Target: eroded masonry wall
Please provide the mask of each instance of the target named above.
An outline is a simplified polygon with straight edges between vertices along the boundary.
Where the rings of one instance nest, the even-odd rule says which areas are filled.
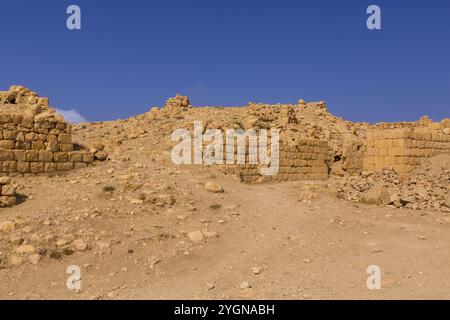
[[[328,146],[327,141],[312,139],[303,139],[294,144],[281,143],[279,153],[279,165],[278,172],[274,175],[265,175],[261,174],[262,164],[252,165],[248,164],[244,165],[235,165],[231,166],[233,172],[239,176],[243,182],[251,183],[277,181],[315,180],[324,180],[328,179],[328,168],[326,161],[328,158]]]
[[[412,170],[414,166],[420,165],[426,158],[445,152],[450,152],[450,135],[438,130],[434,130],[425,127],[423,128],[406,128],[387,130],[377,130],[369,131],[366,140],[366,152],[363,161],[363,170],[378,172],[387,167],[392,167],[400,174],[407,174]]]
[[[0,171],[3,175],[15,173],[21,173],[19,174],[65,171],[71,170],[77,168],[85,167],[94,161],[94,156],[91,152],[80,150],[78,146],[72,143],[71,126],[65,122],[63,118],[55,113],[44,112],[36,115],[28,113],[23,114],[19,113],[0,113]]]

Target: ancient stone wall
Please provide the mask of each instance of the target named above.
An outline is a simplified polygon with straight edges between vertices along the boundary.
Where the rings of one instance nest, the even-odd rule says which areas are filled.
[[[329,175],[344,176],[354,176],[362,174],[364,171],[381,172],[383,168],[393,168],[400,174],[407,174],[415,166],[420,164],[424,159],[449,150],[448,139],[450,132],[450,118],[437,123],[425,116],[414,122],[387,122],[375,124],[356,123],[334,116],[328,112],[324,102],[306,102],[301,100],[296,104],[267,104],[250,102],[246,107],[227,108],[223,107],[191,108],[188,97],[179,95],[168,100],[162,110],[152,109],[152,120],[159,118],[174,118],[181,121],[188,129],[194,121],[201,121],[203,134],[207,129],[218,129],[223,132],[229,129],[256,130],[264,130],[278,129],[281,137],[280,165],[279,172],[274,176],[261,176],[261,165],[252,164],[240,165],[227,165],[226,169],[238,173],[243,181],[250,182],[327,179]]]
[[[94,161],[94,154],[88,151],[82,150],[80,146],[72,143],[71,125],[65,122],[63,117],[48,106],[48,99],[39,97],[34,93],[22,87],[14,86],[7,93],[3,92],[0,96],[2,103],[0,107],[0,173],[4,175],[66,171],[77,168],[85,167]]]
[[[350,139],[344,140],[342,148],[342,169],[346,172],[351,175],[360,174],[363,170],[363,160],[365,155],[366,147],[365,141],[362,139],[355,139],[354,138]]]
[[[328,166],[326,162],[328,158],[328,142],[315,139],[304,139],[293,144],[281,143],[279,153],[279,165],[278,172],[274,175],[261,175],[262,164],[254,165],[247,164],[243,165],[236,164],[232,166],[232,171],[239,176],[243,182],[250,183],[277,181],[317,180],[324,180],[328,179]]]
[[[421,164],[426,159],[441,153],[450,152],[450,135],[443,131],[432,128],[424,127],[406,128],[386,130],[377,130],[369,131],[366,140],[366,153],[363,162],[363,170],[366,171],[380,172],[384,168],[392,167],[398,173],[402,175],[406,175],[416,166]]]

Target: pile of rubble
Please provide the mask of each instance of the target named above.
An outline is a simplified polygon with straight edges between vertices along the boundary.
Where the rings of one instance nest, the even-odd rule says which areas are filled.
[[[406,179],[401,179],[396,171],[388,168],[379,173],[364,172],[361,176],[350,176],[338,179],[334,179],[330,182],[329,186],[333,188],[339,198],[363,203],[390,206],[398,208],[404,208],[416,210],[438,210],[444,212],[450,212],[450,154],[446,153],[438,155],[427,160],[420,166],[416,167]]]
[[[39,97],[37,93],[32,91],[29,89],[22,86],[12,85],[9,90],[4,92],[0,92],[0,104],[27,104],[31,105],[35,104],[48,106],[48,98]]]
[[[189,108],[190,106],[189,98],[187,96],[183,96],[179,94],[176,95],[176,96],[167,100],[165,104],[165,108],[169,108],[180,109]]]

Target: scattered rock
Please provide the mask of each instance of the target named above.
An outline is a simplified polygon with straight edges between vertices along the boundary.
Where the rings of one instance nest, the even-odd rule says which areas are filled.
[[[31,254],[36,252],[36,250],[34,246],[26,244],[20,246],[16,249],[16,253],[21,254]]]
[[[194,242],[199,242],[203,241],[204,237],[203,238],[203,233],[200,231],[192,231],[194,232],[189,232],[188,235],[189,239]]]
[[[33,265],[37,265],[40,261],[41,259],[41,255],[36,253],[37,254],[31,254],[28,258],[28,259]]]
[[[255,267],[251,268],[252,273],[256,275],[259,275],[263,270],[264,269],[260,266]]]
[[[410,203],[414,203],[416,201],[414,197],[412,196],[404,196],[400,197],[400,203],[404,205],[406,205]]]
[[[224,191],[223,187],[220,184],[212,182],[208,182],[205,184],[205,188],[208,192],[219,193],[223,193]]]
[[[372,204],[376,205],[381,204],[381,198],[384,193],[384,187],[380,184],[378,184],[363,194],[362,199],[361,197],[361,202],[368,204]]]
[[[388,205],[393,203],[399,199],[398,193],[394,191],[386,191],[381,194],[380,201],[382,205]]]
[[[218,237],[218,236],[217,232],[213,231],[204,231],[202,232],[205,237],[208,238],[214,238]]]
[[[94,155],[95,159],[100,161],[104,161],[108,158],[108,154],[104,151],[98,150],[100,151],[97,151]]]
[[[88,249],[88,245],[85,241],[81,239],[77,239],[72,242],[73,247],[77,250],[80,251],[86,251]]]
[[[130,202],[131,204],[142,205],[144,202],[144,200],[140,199],[131,199]]]
[[[163,195],[158,195],[156,198],[156,205],[160,206],[173,205],[176,201],[175,197],[173,195],[167,194],[161,194]]]
[[[252,286],[248,283],[250,282],[242,282],[240,285],[240,289],[242,290],[251,288]]]
[[[3,221],[5,222],[0,222],[0,232],[5,233],[9,233],[13,231],[14,231],[15,227],[15,223],[12,221]]]

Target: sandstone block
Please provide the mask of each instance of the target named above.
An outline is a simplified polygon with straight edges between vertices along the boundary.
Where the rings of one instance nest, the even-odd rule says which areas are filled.
[[[31,254],[36,252],[36,248],[31,245],[25,244],[20,246],[16,249],[16,253],[21,254]]]
[[[40,128],[46,129],[50,129],[49,130],[54,128],[55,127],[55,123],[53,123],[49,121],[44,121],[40,123]]]
[[[8,140],[15,140],[17,135],[17,131],[11,130],[3,130],[2,135],[3,133],[3,139]]]
[[[202,232],[200,231],[192,231],[194,232],[189,232],[188,235],[189,239],[193,242],[199,242],[203,241],[204,238]]]
[[[58,137],[58,141],[59,143],[70,144],[72,143],[72,139],[71,134],[65,133],[61,133]]]
[[[31,144],[31,149],[34,150],[44,150],[46,148],[44,142],[39,140],[35,141],[34,140]]]
[[[56,125],[56,128],[59,130],[65,130],[66,128],[66,123],[62,122],[58,122]]]
[[[7,150],[0,150],[0,161],[13,160],[14,160],[14,155],[13,151]]]
[[[68,160],[68,153],[66,152],[55,152],[54,155],[54,161],[59,162],[67,162]]]
[[[15,227],[15,223],[12,221],[3,221],[5,222],[0,222],[0,232],[3,233],[9,233],[13,231],[14,231]]]
[[[55,162],[46,162],[45,164],[44,171],[47,172],[54,172],[58,171],[58,164]]]
[[[364,203],[371,204],[380,204],[381,202],[381,198],[384,192],[384,189],[382,185],[378,184],[374,186],[374,187],[363,194],[361,201]]]
[[[58,129],[54,128],[55,129],[52,129],[49,131],[49,135],[52,135],[56,137],[56,140],[54,141],[57,141],[57,136],[62,132]]]
[[[39,161],[39,151],[35,150],[27,150],[26,153],[26,161]]]
[[[59,146],[60,151],[66,152],[73,151],[74,147],[73,144],[69,143],[71,144],[60,143]]]
[[[207,182],[205,185],[205,189],[210,192],[219,193],[223,193],[224,191],[223,187],[220,184],[211,182]]]
[[[98,151],[94,154],[96,160],[103,161],[107,159],[108,155],[105,151]]]
[[[59,148],[59,143],[55,142],[47,142],[46,146],[46,150],[49,151],[55,152],[60,151]]]
[[[36,140],[37,140],[37,136],[36,133],[32,132],[28,132],[30,133],[26,133],[25,136],[25,141],[31,141],[29,142]]]
[[[161,206],[170,205],[174,204],[176,200],[175,200],[174,196],[167,194],[163,194],[157,196],[155,201],[156,205]]]
[[[17,162],[12,160],[10,161],[2,161],[2,171],[5,172],[16,172],[17,166]]]
[[[0,140],[0,149],[14,149],[15,145],[15,142],[12,140]]]
[[[25,140],[25,136],[23,132],[18,132],[15,140],[19,142],[24,142]]]
[[[46,97],[39,97],[37,100],[37,104],[43,106],[48,107],[49,105],[49,99]]]
[[[16,201],[17,201],[15,196],[0,196],[0,206],[8,207],[12,207],[12,206],[16,205]]]
[[[16,194],[16,190],[14,186],[11,184],[6,184],[8,185],[3,185],[1,188],[1,195],[6,196],[14,196]]]
[[[53,152],[44,150],[40,150],[39,153],[39,161],[44,162],[52,162],[54,157]]]
[[[49,134],[47,137],[47,141],[49,142],[56,143],[58,142],[58,138],[57,134]]]
[[[6,176],[7,177],[0,177],[0,185],[3,185],[10,184],[12,180],[10,177]]]
[[[85,168],[89,165],[88,164],[83,162],[74,162],[74,169],[78,169]]]
[[[12,122],[12,118],[11,115],[7,114],[0,113],[0,122],[1,124],[10,123]]]
[[[45,172],[45,163],[43,162],[31,162],[30,165],[30,169],[32,173],[40,173]]]
[[[19,113],[15,113],[10,116],[12,116],[12,120],[14,124],[20,124],[23,118],[23,115]]]
[[[18,161],[17,164],[17,172],[24,173],[29,173],[30,171],[30,163],[25,161]]]
[[[33,128],[34,126],[34,118],[31,116],[24,116],[21,122],[21,125],[27,128]]]
[[[89,152],[87,152],[83,154],[83,162],[90,163],[92,163],[94,160],[94,154]]]
[[[83,153],[75,151],[68,153],[69,161],[74,162],[83,162]]]
[[[72,162],[59,162],[58,165],[58,171],[68,171],[73,169],[74,167],[74,163]]]
[[[16,141],[15,144],[14,149],[19,150],[27,150],[31,148],[31,143],[29,142],[20,141]]]

